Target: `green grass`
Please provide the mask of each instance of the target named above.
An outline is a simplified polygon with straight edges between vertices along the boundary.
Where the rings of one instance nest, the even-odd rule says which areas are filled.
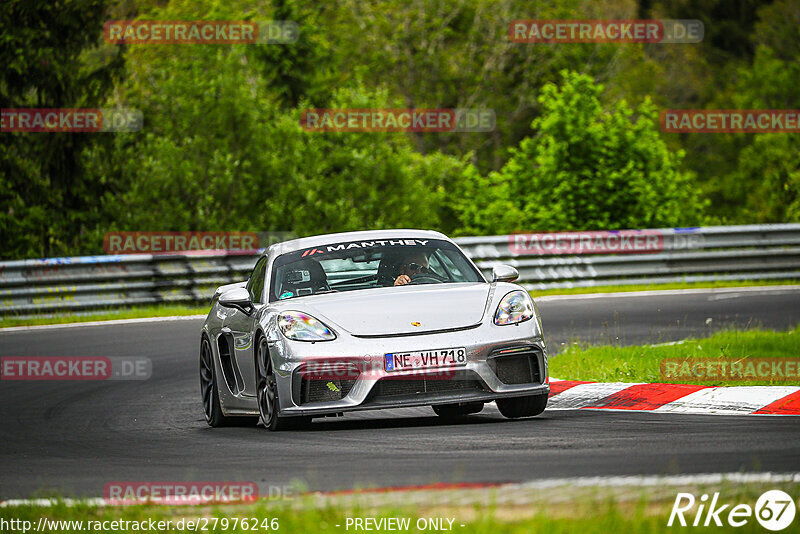
[[[621,292],[648,291],[692,289],[723,288],[749,287],[794,285],[800,285],[800,280],[754,280],[752,281],[728,281],[690,282],[660,284],[604,286],[596,287],[584,287],[538,290],[529,291],[533,297],[538,297],[550,295],[564,295]]]
[[[800,325],[793,330],[786,332],[759,330],[730,330],[721,332],[706,338],[686,340],[676,344],[634,346],[590,345],[574,342],[564,346],[549,360],[549,369],[551,376],[563,379],[608,382],[655,382],[712,385],[800,385],[800,379],[784,380],[775,377],[762,379],[729,381],[709,377],[693,379],[683,376],[669,378],[662,375],[660,364],[663,359],[676,359],[682,362],[694,358],[708,358],[715,362],[724,363],[739,362],[745,365],[753,358],[783,358],[800,362]]]
[[[21,316],[8,315],[0,318],[0,328],[6,327],[72,323],[79,322],[101,321],[136,318],[162,317],[184,315],[192,315],[207,314],[209,310],[208,305],[181,305],[177,304],[171,305],[170,304],[119,308],[112,308],[82,312],[60,312],[39,316]]]
[[[141,505],[121,507],[96,507],[85,505],[25,506],[0,508],[0,519],[30,521],[30,531],[35,531],[40,518],[64,521],[82,521],[83,530],[76,524],[51,525],[39,532],[87,532],[87,521],[164,521],[171,520],[164,532],[194,532],[186,522],[201,520],[199,532],[223,532],[232,534],[249,531],[269,532],[274,529],[252,528],[253,523],[261,525],[264,519],[276,521],[279,533],[291,534],[365,532],[346,527],[348,518],[408,518],[411,528],[399,532],[419,532],[415,525],[418,518],[449,518],[454,520],[452,532],[468,534],[522,533],[565,534],[569,533],[604,534],[609,532],[636,533],[686,532],[688,527],[666,527],[677,492],[691,492],[697,497],[704,493],[720,492],[720,504],[747,504],[753,507],[759,495],[767,490],[780,489],[797,498],[800,484],[786,482],[773,484],[724,484],[700,487],[681,485],[654,488],[558,487],[545,490],[527,489],[500,503],[494,490],[481,490],[462,505],[458,492],[440,492],[427,495],[425,499],[413,498],[409,493],[383,494],[387,499],[372,500],[375,495],[364,498],[307,497],[287,503],[262,501],[249,505],[203,506],[194,507]],[[716,532],[765,532],[753,516],[746,525],[735,529],[727,525],[711,528]],[[110,524],[102,532],[141,531],[133,528],[115,528]],[[233,529],[235,518],[248,518],[247,531],[240,522]],[[691,524],[697,508],[685,516]],[[228,528],[220,528],[224,517]],[[797,517],[787,533],[800,521]],[[22,532],[22,528],[2,530]],[[217,528],[213,529],[215,517]]]

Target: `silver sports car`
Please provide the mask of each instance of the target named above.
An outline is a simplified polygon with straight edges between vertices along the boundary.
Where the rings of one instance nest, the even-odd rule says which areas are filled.
[[[216,290],[200,339],[200,385],[206,420],[212,426],[259,422],[272,431],[309,422],[312,417],[342,415],[345,411],[430,405],[440,417],[456,417],[479,412],[486,402],[495,401],[500,412],[510,418],[539,415],[546,407],[549,387],[546,351],[538,309],[527,291],[512,283],[519,275],[512,266],[495,266],[490,282],[455,243],[439,232],[414,230],[382,230],[321,235],[272,245],[257,261],[248,281],[222,286]]]

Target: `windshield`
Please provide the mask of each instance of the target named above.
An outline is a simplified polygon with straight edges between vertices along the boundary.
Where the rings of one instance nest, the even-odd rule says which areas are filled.
[[[337,243],[295,251],[278,257],[273,264],[269,301],[281,300],[326,292],[350,291],[380,287],[426,284],[437,284],[467,282],[486,282],[483,277],[453,243],[444,240],[430,239],[394,239]]]

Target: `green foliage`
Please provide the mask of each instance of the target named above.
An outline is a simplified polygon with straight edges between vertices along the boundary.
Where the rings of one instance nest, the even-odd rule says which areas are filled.
[[[504,164],[508,149],[530,133],[530,123],[541,110],[537,97],[543,84],[559,81],[558,72],[565,67],[577,65],[600,80],[613,80],[615,87],[641,75],[628,74],[647,72],[652,66],[639,45],[565,43],[554,45],[512,43],[508,37],[508,25],[511,20],[532,18],[545,19],[636,19],[636,2],[632,0],[609,0],[602,2],[585,2],[581,0],[542,0],[532,3],[528,0],[456,0],[445,2],[409,2],[405,0],[366,2],[359,0],[341,0],[341,10],[347,16],[334,19],[321,30],[341,46],[342,68],[377,85],[385,85],[409,107],[487,108],[496,111],[497,129],[489,135],[471,134],[414,134],[416,144],[422,152],[440,151],[455,155],[472,154],[473,163],[484,173]]]
[[[98,151],[87,155],[98,175],[115,175],[115,183],[126,185],[104,202],[116,209],[108,215],[114,230],[289,230],[301,234],[403,226],[439,227],[438,203],[443,184],[459,178],[462,164],[453,158],[436,153],[426,156],[416,152],[409,138],[403,134],[337,133],[306,132],[300,127],[300,111],[313,106],[370,108],[400,106],[385,90],[374,90],[357,83],[330,91],[329,100],[320,100],[322,81],[309,82],[312,74],[286,78],[264,63],[281,55],[271,51],[275,45],[199,46],[178,45],[158,47],[132,45],[127,57],[129,75],[120,92],[124,105],[143,110],[146,125],[141,134],[118,135],[116,149],[110,153]],[[181,18],[183,6],[177,2],[152,16],[162,19]],[[304,49],[293,50],[291,62],[318,61],[318,51],[307,49],[308,57],[299,57]],[[233,18],[227,7],[212,1],[207,6],[219,18]],[[314,28],[301,24],[301,34],[312,33]],[[101,243],[100,228],[96,240]]]
[[[302,234],[363,228],[423,226],[457,234],[502,233],[518,230],[616,228],[688,225],[706,221],[745,223],[799,220],[797,135],[701,134],[659,134],[657,108],[796,108],[800,98],[800,8],[794,0],[723,2],[714,1],[556,0],[455,0],[447,2],[357,1],[311,3],[294,0],[69,0],[52,3],[7,0],[0,8],[1,107],[93,107],[122,105],[143,111],[142,132],[110,134],[0,134],[0,258],[21,258],[101,252],[102,235],[109,230],[289,230]],[[626,19],[651,17],[703,19],[707,38],[697,45],[631,44],[518,44],[507,39],[508,22],[515,19]],[[299,113],[308,107],[490,108],[497,114],[497,129],[488,133],[310,133],[299,128]],[[104,20],[137,18],[157,20],[294,20],[300,27],[299,41],[290,45],[107,45],[101,38]],[[561,78],[565,67],[581,73]]]
[[[282,105],[286,107],[297,107],[302,99],[312,107],[320,107],[332,97],[332,88],[342,81],[344,75],[336,70],[341,63],[339,48],[336,44],[336,36],[329,36],[324,29],[342,13],[328,4],[320,3],[317,7],[313,7],[299,0],[275,0],[271,20],[295,21],[300,28],[302,37],[290,46],[265,46],[249,47],[247,51],[250,58],[258,63],[257,68]]]
[[[559,88],[554,84],[546,84],[539,99],[544,113],[532,123],[536,136],[524,139],[503,168],[484,179],[475,180],[479,188],[488,192],[488,202],[462,203],[462,212],[469,231],[506,233],[518,230],[556,230],[640,228],[695,224],[699,219],[702,205],[691,185],[691,176],[680,168],[682,152],[671,152],[659,137],[656,108],[647,99],[634,111],[622,100],[606,112],[599,99],[604,88],[586,75],[563,71],[564,84]]]
[[[119,53],[98,54],[98,43],[106,13],[104,0],[67,0],[57,3],[8,0],[0,4],[0,62],[3,66],[0,76],[0,108],[63,108],[100,107],[114,75],[122,65]],[[60,255],[80,250],[84,231],[99,221],[99,214],[92,201],[105,190],[105,185],[86,175],[81,154],[88,146],[109,142],[110,135],[70,134],[27,134],[3,132],[0,147],[0,241],[3,245],[0,257],[11,258]]]
[[[760,134],[752,144],[741,152],[739,168],[732,178],[741,184],[741,188],[748,187],[746,205],[747,213],[754,219],[765,222],[800,222],[800,153],[797,148],[800,144],[800,135],[784,133]]]
[[[765,222],[800,222],[800,135],[796,133],[772,133],[750,136],[753,142],[738,154],[738,168],[730,174],[726,184],[743,206],[743,211],[747,219]],[[800,6],[796,2],[782,0],[764,8],[762,20],[756,27],[757,50],[751,67],[740,69],[737,84],[736,107],[747,109],[797,109],[800,101]]]

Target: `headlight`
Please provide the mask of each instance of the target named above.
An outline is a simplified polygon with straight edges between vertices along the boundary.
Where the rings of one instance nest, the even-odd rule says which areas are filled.
[[[290,339],[300,341],[325,341],[332,340],[336,338],[335,334],[324,324],[320,321],[309,315],[298,311],[288,311],[280,314],[278,321],[278,325],[284,336]]]
[[[505,325],[521,323],[530,319],[534,316],[533,305],[530,297],[525,291],[514,291],[504,296],[499,304],[494,317],[494,323],[497,325]]]

